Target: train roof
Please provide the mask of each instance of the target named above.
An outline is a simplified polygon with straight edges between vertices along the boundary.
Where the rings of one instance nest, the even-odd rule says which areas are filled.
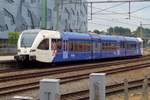
[[[21,33],[29,34],[30,33],[34,33],[40,36],[40,37],[43,36],[44,37],[45,36],[53,38],[60,38],[60,32],[58,31],[48,30],[36,29],[32,29],[30,30],[25,30]]]
[[[133,41],[137,42],[138,41],[143,41],[139,39],[139,40],[135,37],[130,37],[124,36],[110,35],[100,35],[101,39],[104,40],[114,40],[121,41],[122,40]]]
[[[91,38],[90,35],[91,34],[83,33],[70,32],[64,32],[63,31],[62,36],[69,39],[90,39]]]
[[[54,31],[48,30],[36,29],[32,29],[30,30],[26,30],[22,32],[34,32],[36,33],[37,31],[37,35],[39,33],[45,34],[43,33],[47,34],[46,33],[50,35],[52,36],[50,37],[60,37],[60,34],[63,38],[70,39],[92,39],[90,38],[97,39],[105,40],[120,41],[124,40],[131,41],[139,41],[137,42],[141,41],[142,43],[142,39],[141,38],[129,37],[124,36],[110,35],[100,35],[92,33],[85,33],[71,32],[64,32]],[[50,33],[52,34],[49,34]]]
[[[122,36],[110,35],[99,35],[102,40],[106,40],[119,41],[124,40],[124,37]]]
[[[128,41],[136,41],[137,43],[138,39],[134,37],[126,37],[124,38]]]
[[[28,30],[24,30],[23,33],[26,32],[34,32],[38,34],[41,30],[42,29],[32,29]]]
[[[99,39],[106,40],[110,40],[114,41],[112,40],[119,41],[124,40],[124,37],[123,36],[119,36],[107,35],[100,35],[96,34],[84,33],[68,32],[64,32],[62,33],[63,37],[67,37],[69,39],[84,39],[82,38],[87,39],[91,39],[91,37],[94,39]]]

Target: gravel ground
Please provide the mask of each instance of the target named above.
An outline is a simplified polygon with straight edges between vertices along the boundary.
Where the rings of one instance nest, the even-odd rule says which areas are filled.
[[[145,48],[144,51],[144,55],[146,55],[150,54],[150,48]]]
[[[143,100],[142,89],[138,89],[134,90],[131,90],[129,93],[129,100]],[[118,93],[111,95],[107,96],[107,99],[105,100],[124,100],[124,94],[122,93]],[[148,97],[150,100],[150,91],[149,93],[149,97]],[[148,90],[149,92],[150,90],[150,89]]]

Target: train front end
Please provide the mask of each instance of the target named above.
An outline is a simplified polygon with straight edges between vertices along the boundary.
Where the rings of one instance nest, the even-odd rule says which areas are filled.
[[[34,55],[37,55],[33,53],[36,51],[36,48],[34,48],[33,44],[37,36],[40,31],[41,30],[27,30],[25,31],[24,31],[20,34],[17,45],[17,55],[15,56],[14,57],[17,62],[27,62],[32,60],[36,60],[36,56]]]

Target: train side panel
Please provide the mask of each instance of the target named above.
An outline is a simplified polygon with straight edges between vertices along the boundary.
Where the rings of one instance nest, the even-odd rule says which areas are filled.
[[[91,48],[90,46],[91,42],[91,38],[89,34],[86,34],[82,33],[82,34],[70,32],[63,32],[65,33],[61,33],[61,49],[59,53],[57,52],[56,56],[53,61],[54,62],[70,61],[88,60],[92,59],[91,58]]]
[[[69,40],[68,47],[68,57],[69,61],[75,61],[86,60],[90,60],[91,58],[91,49],[92,51],[91,46],[91,38],[89,34],[87,34],[81,33],[83,34],[74,33],[70,34],[72,33],[65,33],[69,35],[68,42]]]
[[[102,35],[101,38],[101,46],[102,44],[101,49],[101,54],[102,58],[110,58],[123,56],[125,53],[124,51],[121,51],[120,46],[120,41],[122,41],[122,38],[121,37],[111,36]]]
[[[90,34],[91,38],[91,55],[92,59],[101,59],[101,40],[100,35],[96,34]]]

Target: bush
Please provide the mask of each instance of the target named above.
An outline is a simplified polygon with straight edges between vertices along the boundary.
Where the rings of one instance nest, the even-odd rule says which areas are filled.
[[[20,33],[18,32],[9,32],[8,35],[8,45],[11,46],[17,46],[17,43],[19,36]]]

